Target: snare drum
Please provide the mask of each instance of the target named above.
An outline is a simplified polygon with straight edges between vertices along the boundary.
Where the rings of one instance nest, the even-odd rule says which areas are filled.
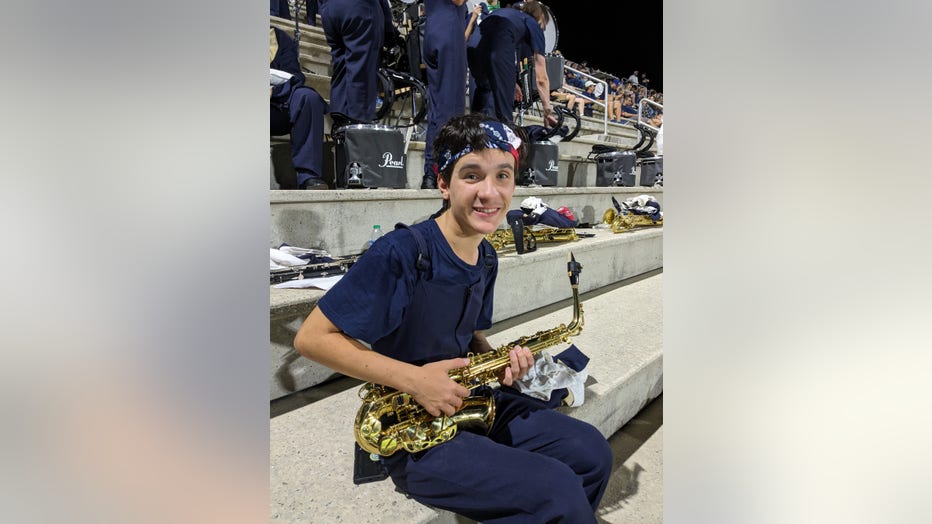
[[[550,16],[550,20],[545,29],[544,28],[545,46],[545,54],[552,54],[558,45],[559,33],[557,21],[553,13],[550,8],[542,4],[541,4]]]

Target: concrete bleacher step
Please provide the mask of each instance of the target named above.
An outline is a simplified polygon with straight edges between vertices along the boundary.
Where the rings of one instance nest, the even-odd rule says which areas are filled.
[[[420,504],[395,491],[394,484],[389,480],[357,486],[352,483],[353,446],[353,421],[360,402],[354,387],[274,418],[270,422],[270,522],[291,522],[450,523],[463,521],[453,514]],[[607,437],[616,432],[663,389],[662,350],[662,272],[658,271],[593,291],[582,296],[585,324],[583,332],[572,340],[590,358],[585,403],[578,408],[559,408],[569,415],[593,424]],[[571,316],[571,300],[564,301],[495,325],[490,332],[489,340],[495,347],[524,336],[568,322]],[[582,269],[581,284],[592,274],[591,263]],[[550,347],[549,352],[556,355],[564,346]],[[566,280],[563,274],[554,279]]]
[[[323,31],[321,28],[299,23],[301,38],[299,45],[299,61],[302,67],[316,74],[328,76],[331,74],[331,56],[330,49]],[[283,31],[293,38],[295,26],[294,22],[278,17],[270,16],[270,25]]]
[[[277,247],[284,243],[294,246],[325,249],[335,256],[358,254],[366,248],[373,224],[380,224],[384,232],[399,222],[412,223],[424,220],[440,208],[442,201],[437,190],[403,189],[359,189],[318,191],[280,190],[270,191],[270,247]],[[580,221],[595,224],[601,221],[602,214],[612,206],[611,196],[621,201],[641,194],[651,195],[663,204],[663,188],[637,187],[517,187],[510,208],[517,209],[521,201],[530,196],[537,196],[555,209],[565,205],[575,210]]]
[[[571,290],[565,278],[566,264],[570,251],[583,266],[585,277],[580,283],[580,292],[598,289],[662,267],[663,255],[662,228],[649,228],[616,234],[606,229],[578,230],[594,233],[595,237],[566,242],[539,244],[537,251],[520,255],[512,248],[503,248],[499,254],[499,272],[496,285],[493,322],[499,322],[560,301],[571,296]],[[298,355],[293,348],[293,339],[303,321],[324,294],[320,289],[281,289],[270,287],[270,399],[276,399],[318,384],[337,376],[332,370]]]

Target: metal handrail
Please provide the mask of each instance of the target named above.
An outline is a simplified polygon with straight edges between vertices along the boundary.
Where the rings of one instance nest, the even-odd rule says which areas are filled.
[[[608,84],[595,76],[590,75],[564,64],[564,69],[578,74],[590,79],[603,86],[603,91],[604,103],[597,100],[593,100],[593,103],[603,106],[603,134],[608,134],[608,109],[607,111],[609,93]]]
[[[659,131],[659,128],[653,126],[642,121],[643,107],[645,102],[650,105],[654,106],[658,108],[662,111],[663,109],[663,105],[655,102],[646,98],[641,98],[638,104],[638,123],[655,131]]]

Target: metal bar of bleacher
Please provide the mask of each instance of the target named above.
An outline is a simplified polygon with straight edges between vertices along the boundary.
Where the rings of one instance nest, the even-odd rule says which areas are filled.
[[[580,75],[593,81],[603,86],[603,93],[604,103],[597,100],[593,100],[593,103],[603,106],[603,134],[608,134],[608,110],[607,110],[609,91],[607,82],[602,80],[597,77],[584,73],[567,65],[564,65],[564,69]]]
[[[638,123],[656,131],[659,131],[659,128],[651,125],[642,120],[644,104],[646,103],[650,105],[658,108],[662,111],[664,106],[646,98],[641,98],[638,103]]]

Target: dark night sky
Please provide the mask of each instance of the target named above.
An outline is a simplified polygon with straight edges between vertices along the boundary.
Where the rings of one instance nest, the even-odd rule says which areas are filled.
[[[590,66],[606,72],[626,77],[635,70],[648,73],[651,87],[662,91],[662,4],[661,0],[643,0],[632,2],[569,0],[544,0],[556,19],[559,31],[558,48],[566,57],[576,62],[587,60]]]

